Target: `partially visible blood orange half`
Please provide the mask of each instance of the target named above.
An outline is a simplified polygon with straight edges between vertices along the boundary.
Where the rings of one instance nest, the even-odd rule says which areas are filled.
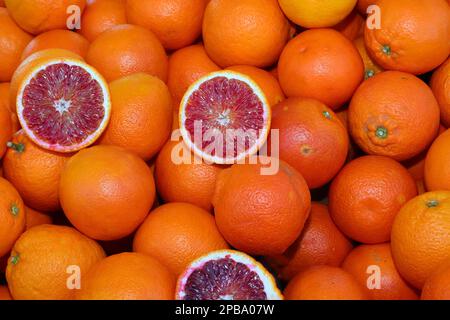
[[[211,73],[199,79],[187,90],[180,104],[179,118],[180,130],[184,141],[196,155],[209,162],[220,164],[232,164],[245,159],[249,156],[256,154],[266,141],[270,129],[271,117],[270,106],[261,88],[249,77],[237,72],[226,70]]]
[[[282,300],[283,296],[278,288],[272,275],[258,262],[246,254],[232,250],[221,250],[214,251],[193,261],[180,276],[177,283],[176,296],[176,300]]]
[[[42,61],[29,71],[19,86],[16,102],[17,108],[17,115],[22,126],[29,138],[38,145],[46,149],[58,152],[73,152],[93,144],[105,129],[109,121],[111,108],[110,95],[107,82],[95,69],[78,59],[64,58],[56,58]]]

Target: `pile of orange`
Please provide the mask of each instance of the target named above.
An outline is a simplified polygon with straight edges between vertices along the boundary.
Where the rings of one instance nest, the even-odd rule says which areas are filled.
[[[200,296],[241,297],[239,290],[252,278],[261,282],[262,297],[307,300],[450,299],[450,3],[444,0],[155,0],[0,0],[0,299],[172,299],[185,296],[192,285]],[[258,128],[262,133],[254,147],[250,145],[238,162],[226,162],[216,154],[210,157],[196,144],[186,141],[195,116],[217,129]],[[221,295],[199,280],[204,267],[227,260],[253,271],[252,277],[226,277],[237,291]],[[67,67],[92,77],[72,91],[67,78],[51,69]],[[43,140],[47,135],[64,136],[65,146]],[[102,112],[84,113],[90,102],[101,104]],[[57,128],[47,122],[59,115],[64,122]],[[211,283],[224,280],[224,274],[211,273]],[[70,6],[78,7],[81,19],[75,22]],[[213,260],[216,251],[227,258]],[[91,133],[87,123],[99,124]],[[42,85],[42,77],[54,87]]]

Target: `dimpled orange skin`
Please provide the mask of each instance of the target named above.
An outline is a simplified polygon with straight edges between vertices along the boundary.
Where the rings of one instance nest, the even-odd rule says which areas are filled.
[[[450,264],[446,263],[443,267],[440,267],[438,271],[434,272],[432,276],[428,278],[423,287],[421,297],[422,300],[450,300]]]
[[[131,234],[146,217],[155,199],[155,186],[152,172],[145,162],[136,155],[116,146],[96,146],[79,152],[69,160],[62,174],[60,182],[60,201],[65,214],[70,221],[77,229],[94,239],[101,240],[116,240]]]
[[[103,249],[95,242],[71,227],[50,225],[35,226],[22,234],[13,247],[6,271],[6,276],[11,294],[15,300],[65,300],[73,298],[74,290],[70,290],[67,286],[68,277],[75,271],[67,272],[69,266],[79,266],[81,280],[94,264],[105,257]]]
[[[364,32],[364,27],[365,21],[362,16],[358,14],[356,10],[355,10],[342,21],[333,27],[335,29],[340,32],[350,40],[353,41],[359,36],[363,36]]]
[[[211,72],[219,71],[220,67],[215,64],[208,56],[203,45],[199,44],[194,45],[183,48],[175,52],[170,56],[169,61],[168,81],[167,83],[171,93],[172,93],[177,111],[184,94],[190,86],[192,84],[200,78]]]
[[[12,122],[11,113],[8,108],[1,106],[0,107],[0,159],[2,158],[7,150],[7,143],[11,138],[13,129]]]
[[[391,241],[392,252],[395,264],[402,277],[416,288],[421,289],[428,278],[444,263],[450,259],[450,191],[437,191],[425,193],[411,200],[400,210],[395,219],[392,230]]]
[[[17,189],[20,193],[25,203],[29,206],[39,211],[48,212],[54,212],[60,210],[59,195],[59,184],[61,173],[71,154],[62,154],[43,149],[35,144],[28,138],[22,129],[16,133],[11,141],[13,145],[9,147],[3,161],[4,175]]]
[[[26,218],[26,230],[27,230],[33,227],[44,224],[52,224],[53,220],[51,216],[41,212],[35,210],[25,206]]]
[[[22,200],[19,194],[12,184],[3,178],[0,177],[0,257],[6,255],[12,247],[17,239],[25,229],[25,208]]]
[[[369,297],[374,300],[417,300],[418,296],[414,290],[402,279],[396,268],[393,260],[389,242],[384,244],[366,245],[361,245],[353,249],[345,259],[342,264],[342,268],[354,276],[364,289]],[[374,266],[377,267],[380,275],[380,287],[369,289],[368,284],[375,285],[372,280],[376,274],[371,268]]]
[[[217,250],[230,248],[217,228],[214,218],[210,213],[196,206],[186,203],[169,203],[159,207],[152,211],[136,233],[133,244],[133,251],[150,255],[156,258],[166,266],[176,275],[180,275],[190,263],[197,258],[210,252]]]
[[[450,191],[450,129],[448,129],[436,139],[429,150],[425,162],[425,182],[428,190],[431,191],[446,190]]]
[[[26,47],[22,53],[21,59],[22,61],[32,54],[38,51],[55,48],[64,49],[75,53],[84,58],[86,57],[87,51],[89,47],[89,42],[81,35],[71,31],[67,30],[61,30],[52,30],[41,34],[34,38]]]
[[[272,122],[271,129],[279,129],[279,150],[280,158],[292,166],[302,174],[311,189],[321,187],[331,180],[343,166],[346,160],[349,148],[349,141],[348,134],[345,128],[332,110],[319,101],[313,99],[297,98],[289,98],[275,106],[272,111]]]
[[[258,67],[267,67],[276,62],[289,36],[290,26],[279,6],[277,0],[211,0],[206,9],[203,22],[203,38],[206,50],[213,61],[223,68],[234,65],[250,65]]]
[[[116,26],[100,34],[91,44],[87,54],[86,61],[100,72],[109,82],[134,73],[141,72],[145,72],[158,77],[165,82],[167,80],[168,64],[168,58],[161,43],[155,35],[150,31],[142,27],[128,24]]]
[[[366,47],[365,48],[364,37],[362,36],[357,38],[353,41],[353,42],[358,51],[362,57],[365,69],[365,79],[367,79],[383,71],[383,69],[374,62],[372,58],[368,55]]]
[[[169,300],[174,298],[175,286],[175,276],[163,265],[153,257],[138,253],[123,253],[110,256],[94,265],[87,274],[81,281],[81,290],[76,290],[75,297],[78,300]]]
[[[353,44],[343,35],[334,29],[313,29],[302,32],[288,43],[281,54],[278,66],[279,81],[283,90],[288,97],[298,96],[312,98],[319,100],[334,110],[338,108],[348,101],[363,79],[364,75],[364,67],[362,59]]]
[[[417,188],[414,180],[407,170],[401,164],[387,157],[375,156],[365,156],[352,161],[345,166],[332,182],[329,192],[329,203],[330,213],[335,223],[342,232],[351,238],[362,243],[373,244],[389,241],[393,221],[400,208],[409,200],[417,195]]]
[[[254,255],[264,255],[281,254],[299,237],[309,213],[311,204],[311,196],[304,178],[294,169],[280,160],[278,171],[272,175],[263,175],[261,169],[266,167],[260,164],[236,164],[229,168],[222,171],[219,175],[213,199],[213,203],[217,226],[227,242],[237,249],[246,253]]]
[[[267,99],[270,105],[270,106],[274,106],[285,99],[285,96],[279,84],[277,79],[271,74],[267,71],[256,67],[243,65],[233,66],[226,68],[229,70],[235,71],[243,74],[248,76],[261,88]]]
[[[388,156],[399,161],[407,160],[417,155],[428,147],[438,134],[439,126],[439,107],[431,90],[423,81],[413,75],[396,71],[387,71],[378,74],[364,82],[355,93],[349,107],[349,114],[350,134],[363,151],[369,154]]]
[[[394,1],[388,0],[378,0],[377,4],[381,13],[381,28],[366,27],[365,34],[365,42],[369,53],[379,65],[388,70],[396,70],[416,74],[423,74],[436,68],[446,60],[450,52],[450,6],[446,0],[398,0]]]
[[[111,100],[113,107],[111,113],[111,118],[107,128],[99,140],[100,144],[115,145],[135,153],[145,160],[150,160],[162,147],[169,137],[172,124],[172,101],[170,92],[165,83],[158,78],[144,73],[137,73],[119,79],[110,83]]]
[[[290,281],[283,293],[286,300],[367,300],[368,297],[361,286],[352,275],[340,268],[328,266],[315,266],[301,272],[294,278]]]
[[[3,8],[0,8],[0,36],[2,40],[0,44],[0,82],[10,81],[15,69],[17,68],[20,63],[20,57],[23,50],[32,39],[31,35],[28,34],[17,26],[8,13],[7,9]]]
[[[21,127],[18,119],[16,114],[16,110],[15,109],[11,109],[10,102],[10,83],[8,82],[3,82],[5,83],[0,83],[0,109],[2,108],[6,108],[10,113],[11,122],[12,128],[12,133],[14,133],[18,131]],[[5,128],[6,124],[2,126]],[[3,147],[5,146],[4,144]],[[1,155],[1,150],[0,153]]]
[[[300,236],[289,249],[285,251],[282,255],[267,257],[268,262],[277,270],[279,277],[284,280],[290,280],[299,272],[315,265],[328,265],[338,267],[342,262],[352,248],[352,244],[335,225],[329,214],[327,206],[322,204],[313,202],[311,208],[310,215]]]
[[[435,96],[439,104],[441,113],[441,121],[446,127],[450,127],[450,57],[446,62],[442,64],[439,68],[435,70],[431,79],[430,85]]]
[[[126,0],[89,0],[81,18],[81,29],[77,30],[87,39],[91,42],[99,35],[103,32],[110,29],[115,26],[127,23],[126,12]]]
[[[135,0],[127,0],[126,6],[128,22],[145,27],[154,32],[161,41],[164,47],[169,50],[174,50],[185,47],[193,43],[201,35],[203,16],[207,4],[207,0],[153,0],[149,1]]]
[[[189,151],[183,142],[173,141],[168,141],[159,153],[156,161],[155,172],[155,177],[158,194],[167,202],[187,202],[198,206],[208,211],[212,211],[212,199],[218,174],[222,171],[222,167],[212,164],[207,164]],[[181,157],[180,160],[187,159],[188,161],[179,164],[171,160],[173,154]]]

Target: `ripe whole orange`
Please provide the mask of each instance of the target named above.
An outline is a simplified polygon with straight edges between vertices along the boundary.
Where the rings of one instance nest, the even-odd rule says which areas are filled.
[[[145,73],[136,73],[119,79],[110,83],[111,100],[113,106],[111,114],[111,118],[108,126],[100,139],[100,144],[115,145],[135,153],[145,160],[150,160],[162,147],[170,135],[172,124],[172,105],[171,96],[169,90],[164,82],[158,78]]]
[[[363,60],[365,70],[364,75],[365,73],[365,79],[367,79],[383,71],[381,67],[374,62],[372,58],[368,55],[366,47],[365,46],[364,39],[361,35],[361,37],[356,38],[353,42],[355,46],[359,52]]]
[[[439,136],[433,143],[427,154],[425,161],[425,170],[424,168],[425,181],[427,188],[430,191],[446,190],[450,191],[450,165],[449,167],[450,159],[450,129],[447,129],[444,133]]]
[[[435,70],[431,79],[430,85],[440,107],[441,115],[441,121],[446,127],[450,127],[450,57],[446,62],[442,64],[439,68]]]
[[[336,25],[333,28],[340,32],[350,40],[353,41],[360,36],[363,36],[364,32],[364,27],[365,21],[363,17],[355,10],[346,17],[346,18]]]
[[[203,23],[203,39],[206,50],[213,61],[223,68],[234,65],[250,65],[258,67],[266,67],[275,63],[288,39],[290,28],[289,23],[283,14],[276,0],[211,0],[206,8]]]
[[[209,211],[212,211],[212,199],[217,178],[222,168],[221,166],[206,163],[199,158],[192,154],[183,142],[172,141],[168,141],[159,153],[155,165],[155,177],[158,193],[165,202],[185,202],[193,204]]]
[[[399,161],[407,160],[417,155],[428,147],[438,134],[439,126],[439,107],[431,90],[423,81],[411,74],[395,71],[387,71],[378,74],[364,82],[355,93],[349,107],[349,115],[350,133],[354,140],[366,153],[391,157]]]
[[[19,66],[22,52],[30,41],[32,40],[32,36],[28,34],[17,26],[8,13],[8,10],[4,8],[0,8],[0,62],[1,60],[0,69],[0,82],[5,82],[10,81],[15,69]]]
[[[400,210],[395,219],[392,230],[391,241],[392,254],[394,259],[395,264],[401,276],[415,287],[421,289],[428,278],[444,263],[450,259],[450,191],[436,191],[422,194],[411,200]]]
[[[441,267],[430,277],[426,281],[422,290],[421,300],[450,300],[450,264],[447,263]]]
[[[276,141],[270,140],[272,152],[275,152],[275,148],[279,148],[279,157],[285,161],[301,173],[311,189],[321,187],[330,181],[344,165],[349,149],[349,140],[347,131],[333,111],[321,102],[313,99],[297,98],[289,98],[274,107],[272,111],[272,130],[279,129],[279,147],[275,145]]]
[[[123,253],[110,256],[96,263],[82,279],[81,284],[81,290],[76,291],[75,296],[76,300],[169,300],[174,298],[175,286],[175,276],[163,265],[153,257],[138,253]]]
[[[354,276],[355,278],[365,290],[367,295],[374,300],[414,300],[418,299],[418,295],[401,277],[396,268],[393,260],[389,242],[384,244],[366,245],[361,245],[353,249],[345,259],[342,264],[342,268]],[[379,275],[379,284],[375,279]]]
[[[187,203],[169,203],[159,207],[150,213],[136,233],[133,244],[133,251],[150,255],[156,258],[171,270],[175,275],[179,275],[192,261],[212,251],[229,248],[227,244],[217,228],[214,218],[211,214],[203,209]]]
[[[0,159],[2,158],[5,153],[7,149],[7,143],[10,139],[13,131],[12,120],[11,113],[8,108],[1,106],[0,107]]]
[[[74,291],[68,288],[68,277],[75,272],[71,266],[79,267],[79,274],[82,279],[90,268],[98,261],[102,260],[105,255],[102,248],[97,243],[71,227],[50,225],[35,226],[22,234],[13,247],[6,271],[6,276],[11,294],[15,300],[64,300],[73,298]]]
[[[284,280],[290,280],[299,272],[313,266],[320,265],[339,266],[352,248],[352,244],[335,225],[330,216],[327,206],[319,203],[313,202],[311,208],[310,215],[300,236],[283,254],[279,255],[266,257],[271,266],[277,271],[279,277]]]
[[[215,64],[208,56],[203,45],[199,44],[194,45],[183,48],[173,53],[169,58],[168,81],[167,83],[176,105],[176,110],[177,110],[185,92],[195,81],[209,73],[219,71],[220,67]]]
[[[33,209],[45,212],[54,212],[60,210],[59,195],[59,181],[64,167],[71,155],[58,153],[43,149],[35,144],[28,138],[23,130],[19,130],[8,144],[8,149],[3,161],[4,175],[17,189],[23,198],[24,202]]]
[[[99,35],[103,32],[108,30],[115,26],[127,23],[126,12],[126,0],[89,0],[81,18],[81,28],[79,31],[87,40],[91,42]]]
[[[25,48],[21,56],[21,60],[25,59],[32,54],[38,51],[42,50],[55,48],[64,49],[75,53],[85,59],[89,46],[89,42],[81,35],[77,33],[67,30],[63,30],[59,29],[42,33],[34,38]]]
[[[440,65],[447,59],[450,52],[450,6],[446,0],[429,0],[425,1],[419,0],[378,0],[377,4],[381,13],[381,23],[380,28],[374,28],[370,25],[366,25],[365,36],[365,41],[369,54],[379,65],[388,70],[396,70],[416,74],[422,74],[432,70]]]
[[[25,206],[26,220],[26,230],[39,225],[48,224],[52,224],[53,219],[50,215],[40,212]]]
[[[365,293],[362,287],[351,274],[338,267],[324,266],[315,266],[301,272],[294,278],[289,283],[284,292],[285,299],[290,300],[365,300],[369,298]]]
[[[8,82],[3,82],[5,83],[0,83],[0,109],[6,109],[9,111],[11,120],[12,132],[13,133],[17,132],[20,128],[20,124],[16,114],[16,110],[15,109],[11,109],[10,102],[10,83]],[[5,124],[1,127],[5,128],[8,124]],[[2,147],[6,146],[4,143]],[[1,155],[1,150],[0,153]]]
[[[334,221],[340,230],[349,237],[362,243],[373,244],[389,241],[393,221],[401,207],[408,201],[417,195],[416,183],[407,170],[401,164],[387,157],[375,156],[365,156],[352,161],[344,167],[332,182],[329,192],[329,203],[330,213]]]
[[[163,81],[167,81],[168,61],[167,56],[162,45],[156,36],[150,31],[142,27],[128,24],[116,26],[100,34],[91,44],[87,54],[86,61],[94,67],[105,77],[107,81],[112,81],[134,73],[143,72],[159,77]]]
[[[0,177],[0,249],[0,257],[8,253],[17,239],[25,229],[25,208],[22,200],[19,194],[12,184],[3,178]]]
[[[278,65],[279,81],[283,90],[288,97],[293,97],[297,96],[317,99],[333,109],[337,109],[349,100],[363,79],[364,73],[364,66],[361,58],[351,41],[334,29],[314,29],[302,32],[288,43],[281,54]]]
[[[68,161],[62,173],[60,183],[60,202],[65,214],[72,224],[79,230],[90,237],[99,240],[116,240],[131,234],[144,220],[151,208],[155,198],[155,187],[152,172],[145,162],[136,155],[116,146],[102,146],[93,147],[80,151]]]
[[[280,160],[278,170],[273,175],[264,175],[262,169],[268,167],[261,164],[236,164],[220,173],[216,184],[216,188],[213,198],[216,222],[219,230],[227,241],[235,248],[246,253],[256,255],[265,255],[282,254],[299,237],[309,213],[311,204],[310,192],[304,179],[295,169]],[[264,158],[264,162],[268,161],[279,161],[273,158]]]
[[[87,0],[5,0],[6,6],[13,18],[20,27],[28,32],[36,35],[49,30],[67,28],[69,21],[74,23],[74,17],[71,16],[78,11],[68,10],[70,6],[76,6],[80,12],[83,12]]]
[[[132,0],[127,0],[126,7],[127,18],[129,23],[145,27],[152,31],[160,40],[165,48],[170,50],[174,50],[185,47],[193,43],[201,35],[203,16],[207,2],[206,0],[154,0],[150,1]]]

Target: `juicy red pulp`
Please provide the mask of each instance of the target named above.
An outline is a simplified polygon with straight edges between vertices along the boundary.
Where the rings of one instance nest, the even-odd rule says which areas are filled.
[[[264,285],[257,273],[251,270],[245,264],[235,261],[229,257],[206,262],[201,268],[194,271],[187,280],[185,287],[185,296],[183,300],[267,300],[267,296],[264,290]]]
[[[89,73],[79,66],[72,66],[62,63],[58,63],[47,67],[37,73],[25,88],[22,100],[23,108],[23,116],[30,130],[41,140],[51,145],[71,146],[83,142],[87,137],[98,129],[104,117],[104,108],[103,104],[104,98],[101,86]]]
[[[254,145],[261,134],[261,131],[264,127],[264,110],[262,102],[249,85],[241,80],[233,79],[228,79],[224,77],[216,77],[201,84],[188,100],[185,111],[186,119],[184,125],[190,136],[198,148],[212,155],[218,155],[221,157],[235,157],[241,152],[246,151]],[[214,145],[215,141],[215,137],[210,137],[204,134],[213,129],[222,136],[221,150],[209,150],[208,146]],[[198,133],[203,139],[196,138],[195,125],[195,121],[201,121],[201,129]],[[240,129],[242,134],[238,133],[240,138],[236,138],[236,131],[230,132],[229,129],[238,130]]]

